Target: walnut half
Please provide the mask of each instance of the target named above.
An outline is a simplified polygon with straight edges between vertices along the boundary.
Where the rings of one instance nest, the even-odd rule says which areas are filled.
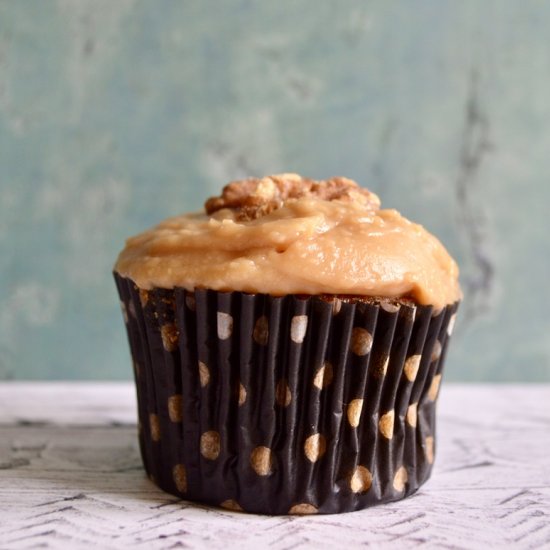
[[[317,197],[326,201],[340,200],[358,203],[375,210],[379,208],[380,204],[379,198],[373,193],[366,189],[360,187],[355,181],[342,177],[333,177],[327,180],[317,181],[294,174],[281,174],[258,178],[251,178],[231,182],[224,187],[220,196],[208,198],[204,206],[208,215],[225,208],[236,210],[236,218],[241,221],[253,220],[261,217],[283,206],[286,200],[307,197]]]

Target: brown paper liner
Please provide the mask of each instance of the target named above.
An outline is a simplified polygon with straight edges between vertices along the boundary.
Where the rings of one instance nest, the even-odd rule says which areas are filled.
[[[267,514],[347,512],[405,497],[416,491],[431,473],[435,449],[435,406],[445,355],[458,303],[439,310],[402,301],[346,299],[315,296],[276,296],[205,290],[190,292],[182,289],[141,291],[132,281],[114,274],[123,307],[134,366],[138,403],[140,447],[146,472],[161,489],[185,499],[232,509]]]

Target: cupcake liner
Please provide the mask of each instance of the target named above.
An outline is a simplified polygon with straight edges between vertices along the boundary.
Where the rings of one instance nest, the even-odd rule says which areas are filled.
[[[446,351],[458,302],[439,310],[402,301],[319,296],[276,296],[205,290],[140,290],[132,281],[114,274],[122,304],[133,361],[138,401],[140,447],[146,472],[160,488],[184,499],[244,511],[267,514],[337,513],[356,510],[384,502],[397,500],[414,492],[429,477],[434,457],[435,405]]]

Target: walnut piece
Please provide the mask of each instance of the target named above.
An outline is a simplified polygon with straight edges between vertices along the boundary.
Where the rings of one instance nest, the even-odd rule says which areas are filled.
[[[219,210],[227,208],[235,211],[237,220],[246,221],[257,219],[283,206],[286,200],[307,197],[317,197],[326,201],[339,200],[353,202],[375,210],[380,207],[379,198],[373,193],[366,189],[360,187],[355,181],[342,177],[334,177],[327,180],[318,181],[302,177],[296,174],[280,174],[259,178],[251,178],[231,182],[224,187],[220,196],[209,198],[205,204],[205,210],[209,215]]]

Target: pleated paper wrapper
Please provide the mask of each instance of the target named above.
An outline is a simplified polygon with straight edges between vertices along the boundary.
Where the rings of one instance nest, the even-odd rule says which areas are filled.
[[[190,501],[261,514],[343,513],[406,497],[414,492],[430,477],[435,451],[435,408],[445,356],[456,313],[457,303],[438,310],[409,302],[324,296],[277,296],[206,290],[140,290],[132,281],[115,274],[133,360],[138,402],[140,448],[146,473],[161,489]]]

